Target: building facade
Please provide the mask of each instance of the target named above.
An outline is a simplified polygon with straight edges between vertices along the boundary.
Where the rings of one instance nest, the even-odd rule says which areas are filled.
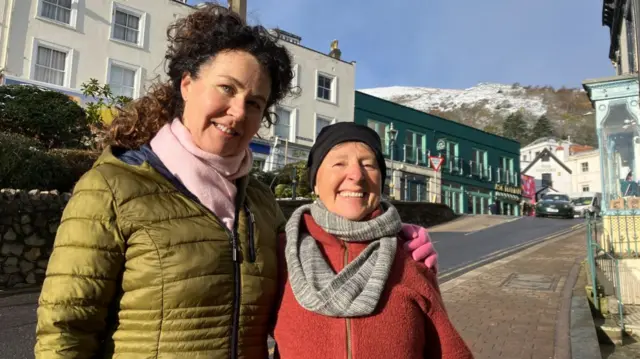
[[[595,149],[572,154],[566,164],[572,170],[571,183],[572,193],[587,192],[602,192],[600,162],[600,154],[599,150]]]
[[[355,62],[348,62],[341,59],[337,41],[333,42],[327,54],[303,46],[301,37],[278,29],[271,31],[289,51],[293,59],[295,76],[292,84],[295,89],[294,93],[286,98],[272,112],[276,114],[278,120],[274,126],[261,128],[258,138],[253,142],[270,146],[271,150],[270,154],[259,154],[254,149],[255,165],[266,171],[276,170],[290,163],[307,160],[308,153],[322,127],[338,122],[353,122],[353,116],[355,84]]]
[[[67,93],[82,102],[81,85],[93,78],[103,83],[109,84],[114,94],[137,98],[144,92],[146,83],[164,74],[163,60],[166,49],[166,30],[168,25],[179,17],[187,15],[193,8],[186,4],[186,0],[159,0],[151,2],[146,0],[0,0],[0,18],[3,24],[0,37],[0,66],[3,70],[5,84],[23,83],[34,84]]]
[[[360,92],[356,92],[355,103],[355,122],[368,126],[378,132],[382,140],[388,160],[387,164],[389,171],[386,193],[400,200],[441,202],[447,204],[457,213],[487,214],[490,205],[495,204],[499,213],[507,215],[519,215],[521,198],[520,175],[520,143],[388,101]],[[429,161],[429,156],[441,156],[443,160],[440,170],[436,172]],[[392,139],[394,130],[397,132],[396,139]]]

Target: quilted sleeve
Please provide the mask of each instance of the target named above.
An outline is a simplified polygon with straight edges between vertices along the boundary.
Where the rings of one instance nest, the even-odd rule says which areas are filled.
[[[86,173],[77,184],[69,202],[64,210],[59,228],[56,235],[53,251],[50,257],[37,311],[37,321],[35,353],[36,359],[64,358],[94,358],[99,352],[101,338],[106,329],[106,320],[108,309],[116,293],[118,278],[124,267],[125,244],[116,224],[116,209],[114,205],[114,196],[98,166]]]

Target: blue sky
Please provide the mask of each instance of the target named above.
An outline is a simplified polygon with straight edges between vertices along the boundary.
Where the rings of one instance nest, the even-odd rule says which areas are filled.
[[[398,85],[444,88],[468,88],[480,82],[519,83],[526,85],[542,85],[580,87],[583,79],[614,75],[614,71],[608,58],[608,28],[601,25],[602,0],[485,0],[286,0],[248,0],[248,18],[250,23],[271,27],[278,27],[301,36],[303,45],[327,53],[332,39],[338,39],[344,60],[356,62],[356,85],[358,89]],[[189,0],[192,5],[203,1]]]

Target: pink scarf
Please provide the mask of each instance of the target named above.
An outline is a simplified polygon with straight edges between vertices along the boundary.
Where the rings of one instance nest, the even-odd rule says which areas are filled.
[[[217,217],[221,219],[226,227],[233,231],[235,211],[235,200],[237,189],[233,181],[248,174],[251,170],[253,159],[252,154],[249,148],[239,154],[227,157],[222,157],[204,151],[196,146],[189,131],[179,119],[174,119],[172,123],[164,125],[150,143],[152,149],[166,167],[191,193],[195,195],[204,206],[212,211]]]

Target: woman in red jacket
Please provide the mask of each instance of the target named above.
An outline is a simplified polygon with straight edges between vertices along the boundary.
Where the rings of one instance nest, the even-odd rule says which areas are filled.
[[[287,223],[286,243],[282,245],[287,268],[281,268],[283,277],[283,292],[274,332],[279,357],[286,359],[346,358],[353,359],[389,358],[433,358],[462,359],[472,358],[472,354],[448,318],[441,298],[435,273],[409,257],[405,251],[397,249],[397,236],[401,229],[401,219],[396,209],[389,203],[381,200],[381,191],[385,183],[386,167],[379,136],[368,127],[350,123],[340,123],[323,128],[311,150],[308,163],[310,182],[319,198],[314,203],[297,209]]]

